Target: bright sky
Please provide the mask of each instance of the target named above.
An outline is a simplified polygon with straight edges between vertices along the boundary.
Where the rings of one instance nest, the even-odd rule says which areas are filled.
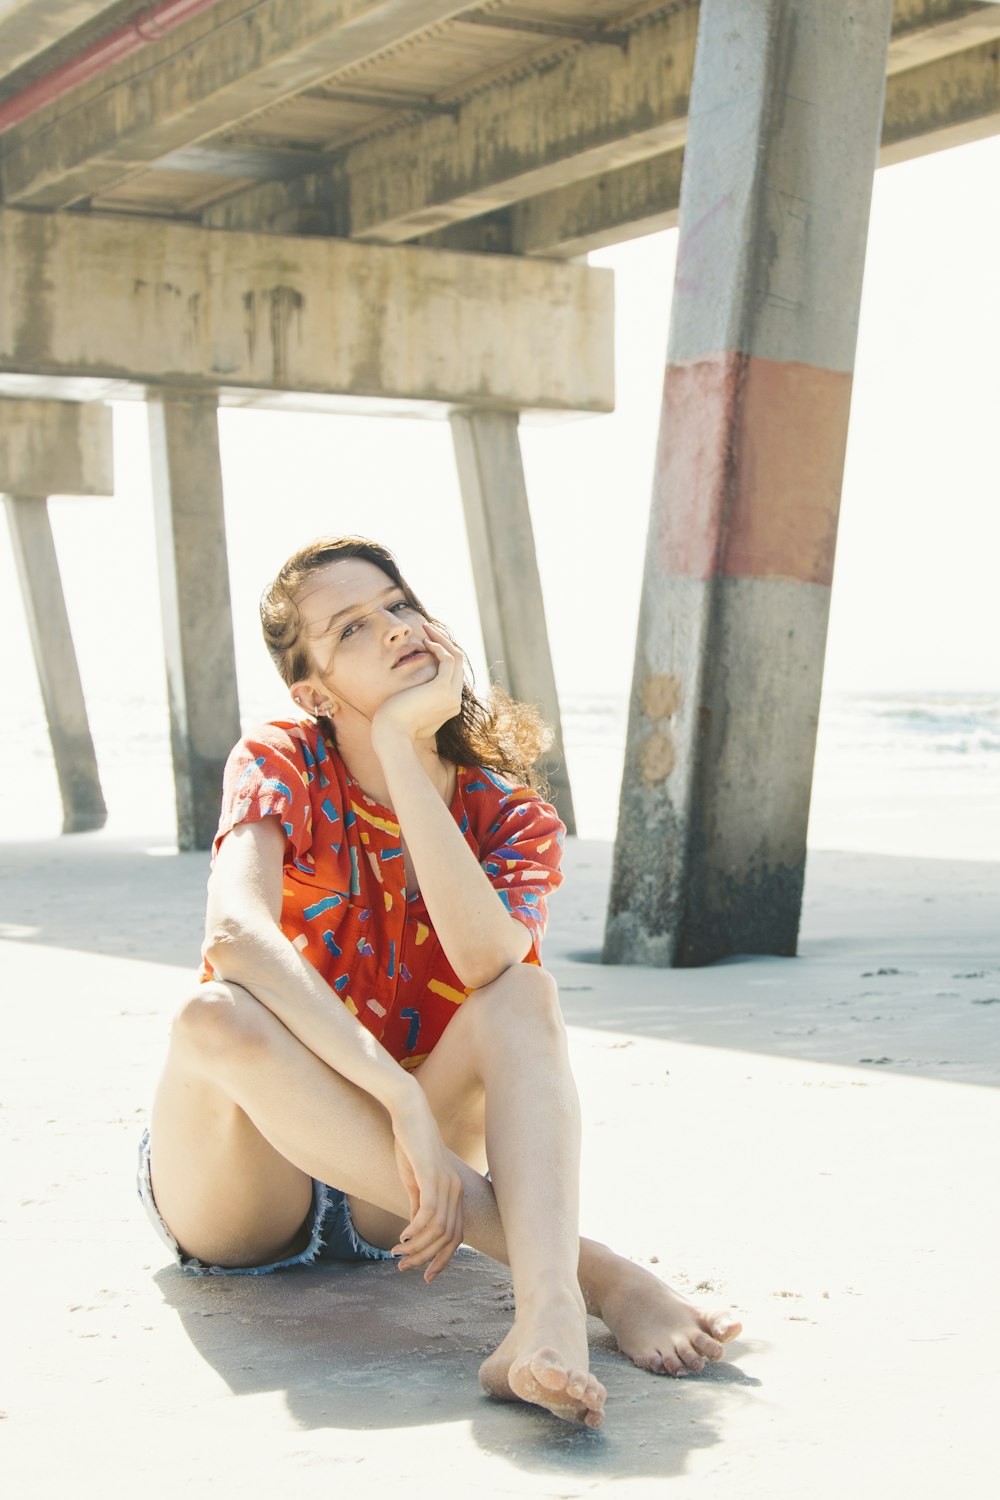
[[[1000,137],[882,170],[876,176],[829,637],[825,687],[832,690],[996,690],[1000,685],[997,569],[1000,552],[1000,489],[995,438],[1000,402]],[[285,699],[259,642],[255,603],[262,585],[291,550],[321,531],[364,531],[391,546],[424,602],[447,622],[482,674],[482,651],[449,430],[445,423],[224,411],[221,426],[241,692],[245,701],[283,709]],[[675,231],[624,245],[591,258],[617,272],[618,409],[613,416],[522,427],[524,458],[557,679],[562,692],[626,693],[630,679],[676,240]],[[51,508],[85,688],[104,697],[122,683],[164,692],[144,414],[138,403],[116,408],[117,493],[114,500],[56,500]],[[0,558],[0,627],[7,644],[0,693],[38,701],[8,548]]]

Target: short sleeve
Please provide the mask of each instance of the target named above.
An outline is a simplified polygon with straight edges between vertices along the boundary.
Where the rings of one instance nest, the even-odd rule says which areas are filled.
[[[540,963],[540,948],[547,922],[547,898],[563,881],[560,866],[566,829],[553,807],[528,790],[519,787],[504,798],[481,851],[481,865],[510,914],[527,926],[532,937],[532,953],[529,957]]]
[[[274,816],[280,820],[288,841],[286,863],[305,861],[312,842],[312,813],[309,789],[312,756],[296,725],[269,724],[261,727],[242,739],[231,752],[224,771],[220,820],[213,847],[213,857],[224,837],[236,826]]]

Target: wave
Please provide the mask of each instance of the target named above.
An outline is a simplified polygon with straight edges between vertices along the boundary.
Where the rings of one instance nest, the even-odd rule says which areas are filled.
[[[842,745],[848,740],[854,749],[883,755],[965,757],[974,758],[1000,753],[1000,694],[961,693],[881,694],[832,694],[821,713],[820,730]]]
[[[819,743],[842,753],[910,758],[965,757],[973,759],[1000,753],[1000,695],[967,693],[876,694],[833,693],[825,696],[821,706],[818,735]],[[629,700],[621,694],[564,694],[561,705],[565,740],[575,746],[592,748],[625,746]]]

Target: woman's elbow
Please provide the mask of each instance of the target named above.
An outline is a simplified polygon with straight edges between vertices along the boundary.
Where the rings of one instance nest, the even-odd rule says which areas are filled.
[[[235,980],[248,968],[253,967],[261,946],[259,925],[232,914],[217,915],[209,920],[202,949],[202,957],[217,977]]]
[[[486,955],[480,953],[473,955],[458,975],[467,989],[479,989],[499,978],[507,970],[518,967],[527,957],[532,949],[531,936],[520,922],[516,922],[516,929],[510,942],[506,944],[504,950]]]

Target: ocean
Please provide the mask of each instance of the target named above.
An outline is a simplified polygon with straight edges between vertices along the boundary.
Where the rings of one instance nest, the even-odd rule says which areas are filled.
[[[826,693],[821,706],[808,837],[808,847],[966,860],[1000,860],[1000,693]],[[157,695],[126,691],[124,695],[91,696],[89,712],[109,814],[108,835],[142,834],[169,842],[174,822],[166,705]],[[565,695],[562,704],[564,737],[580,837],[603,840],[614,838],[625,742],[627,701],[624,695]],[[21,749],[17,773],[4,776],[0,798],[1,837],[8,839],[57,835],[61,824],[58,789],[39,702],[8,704],[6,728]],[[245,725],[283,714],[280,700],[245,703]]]
[[[923,693],[867,694],[828,693],[821,703],[807,847],[955,859],[1000,860],[1000,693]],[[605,839],[614,838],[626,729],[627,699],[608,696],[602,699],[569,699],[564,706],[564,732],[581,836]]]

